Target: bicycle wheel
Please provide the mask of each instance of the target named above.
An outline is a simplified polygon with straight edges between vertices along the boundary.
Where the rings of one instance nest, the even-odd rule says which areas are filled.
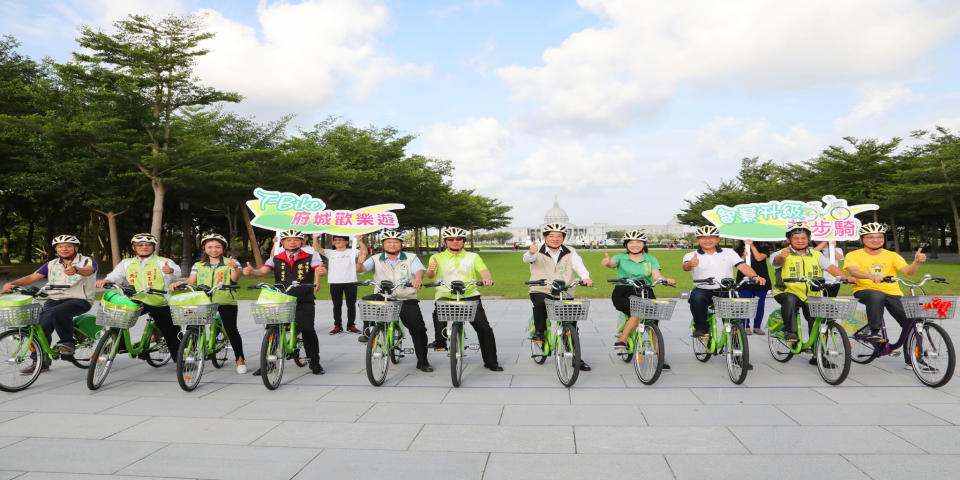
[[[302,338],[298,335],[294,349],[294,351],[288,355],[288,358],[294,361],[294,363],[297,367],[302,368],[308,365],[309,361],[303,346]]]
[[[401,344],[403,337],[401,326],[393,322],[392,331],[392,347],[389,351],[389,358],[392,364],[398,364],[403,355],[402,354],[402,349]]]
[[[73,355],[61,355],[61,358],[68,360],[77,367],[83,369],[88,369],[90,365],[99,336],[103,334],[103,329],[97,331],[98,337],[94,338],[88,337],[79,331],[75,330],[74,335],[76,344]]]
[[[274,390],[280,385],[284,367],[284,354],[283,343],[278,326],[270,326],[265,332],[261,345],[260,358],[261,378],[265,387],[270,390]]]
[[[449,339],[449,344],[448,353],[450,358],[451,374],[451,380],[454,387],[459,387],[461,384],[462,374],[464,369],[463,352],[464,354],[463,339],[463,332],[462,334],[463,324],[460,322],[451,322],[450,328],[451,332]]]
[[[651,385],[657,381],[662,372],[664,361],[664,346],[661,332],[656,324],[651,323],[644,328],[638,338],[639,342],[636,348],[636,360],[634,363],[635,371],[639,380],[646,385]]]
[[[180,386],[184,391],[193,391],[198,385],[202,376],[205,360],[204,356],[205,352],[205,346],[202,341],[202,337],[199,333],[198,328],[188,327],[185,335],[181,342],[177,353],[178,362],[176,363],[177,379]]]
[[[157,327],[151,322],[148,326],[151,330],[146,359],[147,363],[153,367],[158,368],[166,364],[171,360],[172,356],[166,341]]]
[[[851,216],[851,213],[849,209],[845,207],[835,207],[830,210],[830,215],[836,220],[845,220]]]
[[[382,325],[377,324],[369,334],[366,349],[366,371],[369,382],[375,386],[381,386],[385,381],[390,363],[388,359],[390,347],[387,343],[387,338],[386,331]]]
[[[0,390],[7,392],[15,392],[28,388],[38,377],[41,371],[43,353],[39,341],[35,338],[31,339],[29,328],[9,330],[0,334]],[[36,359],[31,358],[31,352],[37,353],[40,358]]]
[[[91,361],[90,367],[87,372],[87,377],[86,381],[88,389],[92,390],[96,390],[100,388],[104,382],[115,359],[116,355],[114,345],[118,342],[120,329],[110,328],[102,336],[95,347]]]
[[[214,337],[213,343],[214,347],[213,355],[211,357],[211,362],[214,367],[218,369],[223,367],[227,361],[229,341],[224,331],[222,324],[218,321],[216,322],[211,330]]]
[[[730,322],[731,330],[728,336],[728,344],[726,350],[726,363],[729,377],[734,384],[741,384],[745,380],[748,373],[749,357],[749,345],[746,341],[742,325],[739,321]]]
[[[565,386],[570,387],[575,384],[579,375],[581,358],[579,334],[575,325],[564,324],[560,336],[556,342],[557,349],[554,355],[556,360],[556,369],[559,381]]]
[[[951,338],[945,330],[938,324],[927,322],[922,325],[920,332],[912,332],[909,337],[904,352],[910,354],[911,365],[917,378],[926,385],[932,387],[940,387],[949,382],[954,372],[956,359]]]
[[[823,380],[830,385],[839,385],[844,381],[849,372],[851,360],[849,340],[845,330],[836,323],[831,321],[826,325],[826,332],[819,334],[814,351],[818,369]]]
[[[782,363],[788,362],[792,358],[793,354],[790,346],[786,340],[784,340],[782,331],[774,333],[769,332],[767,336],[768,349],[775,360]]]
[[[544,345],[547,340],[545,337],[544,340],[539,341],[535,341],[531,339],[530,343],[531,357],[536,364],[541,365],[545,363],[547,357],[544,351]],[[546,337],[547,333],[545,332],[544,336]]]
[[[693,351],[697,360],[701,362],[708,362],[712,355],[709,351],[710,337],[709,335],[704,337],[691,337],[691,343]],[[711,333],[714,329],[711,324]]]
[[[850,356],[852,361],[861,364],[868,364],[878,357],[879,353],[876,344],[868,340],[867,337],[869,330],[869,326],[864,326],[855,332],[850,338],[851,354]]]

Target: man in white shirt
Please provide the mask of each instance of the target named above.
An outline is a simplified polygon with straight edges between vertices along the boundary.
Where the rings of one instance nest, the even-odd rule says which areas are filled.
[[[533,307],[534,331],[533,342],[543,342],[546,325],[547,314],[545,300],[550,297],[551,291],[550,283],[556,280],[562,281],[567,285],[573,283],[578,275],[586,286],[591,287],[593,283],[582,259],[574,249],[565,245],[566,226],[559,223],[543,225],[542,230],[545,244],[538,249],[536,241],[532,242],[529,251],[523,255],[523,262],[530,264],[530,282],[542,279],[547,280],[547,286],[531,286],[529,293]],[[591,367],[581,359],[580,371],[590,371]],[[565,292],[571,296],[575,295],[575,289],[571,289]]]
[[[357,276],[357,270],[358,252],[356,248],[346,248],[350,238],[346,236],[333,236],[333,250],[325,250],[319,246],[318,235],[314,235],[313,240],[314,248],[318,254],[327,257],[328,282],[333,306],[334,328],[329,332],[330,336],[344,332],[342,325],[342,309],[344,297],[346,297],[347,315],[348,319],[346,330],[351,333],[362,333],[355,325],[356,316]],[[358,242],[360,238],[358,234],[357,238]]]
[[[716,227],[711,225],[698,228],[696,234],[699,245],[697,250],[686,254],[683,258],[682,267],[684,271],[690,271],[694,280],[705,279],[711,277],[715,279],[713,283],[705,284],[699,284],[691,291],[689,299],[690,309],[693,316],[694,326],[693,337],[706,336],[709,328],[708,317],[708,308],[712,304],[714,296],[719,296],[719,280],[733,277],[733,267],[737,269],[760,285],[765,284],[766,280],[757,275],[755,271],[731,248],[724,249],[718,246],[720,238],[719,231]]]

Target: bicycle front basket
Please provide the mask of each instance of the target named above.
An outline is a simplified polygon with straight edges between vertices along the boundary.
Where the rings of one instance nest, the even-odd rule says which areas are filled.
[[[253,308],[254,323],[262,325],[273,324],[286,324],[295,322],[296,302],[283,302],[285,303],[261,304],[255,304]]]
[[[39,315],[41,308],[41,304],[31,303],[33,304],[0,307],[0,327],[20,327],[33,325],[39,323]]]
[[[858,301],[854,299],[812,296],[807,296],[807,304],[810,312],[813,317],[836,320],[849,319],[854,317],[857,309]]]
[[[479,303],[478,301],[450,300],[441,299],[436,301],[435,306],[439,322],[472,322],[475,317]]]
[[[634,296],[629,296],[631,316],[641,319],[652,320],[670,320],[677,303],[677,299],[650,299]]]
[[[568,300],[562,300],[546,299],[545,301],[548,317],[555,322],[575,322],[587,320],[590,302],[586,299]]]
[[[956,296],[944,296],[931,295],[927,296],[902,296],[902,302],[907,318],[912,319],[952,319],[955,315],[958,301],[960,301],[960,297]]]
[[[170,305],[171,313],[174,325],[208,325],[214,323],[218,310],[219,304],[215,303],[192,305]]]
[[[718,318],[725,319],[742,319],[747,318],[751,319],[755,317],[759,305],[756,298],[730,298],[714,297],[714,303],[715,313]]]
[[[101,326],[128,329],[135,326],[142,312],[142,307],[110,302],[108,301],[101,301],[101,307],[97,312],[96,319],[96,323]]]
[[[402,306],[402,302],[394,301],[360,300],[357,305],[358,314],[361,321],[366,322],[394,322],[399,320],[400,311]]]

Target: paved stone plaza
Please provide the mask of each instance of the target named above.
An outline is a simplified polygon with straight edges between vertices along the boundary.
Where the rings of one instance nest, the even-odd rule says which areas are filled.
[[[447,356],[431,351],[432,374],[415,371],[412,355],[390,370],[387,385],[375,389],[366,380],[362,345],[350,334],[327,336],[331,322],[329,302],[318,302],[318,328],[325,376],[314,376],[288,362],[283,384],[277,391],[266,391],[258,377],[237,375],[231,366],[216,372],[208,362],[201,387],[187,394],[177,386],[173,364],[157,369],[125,357],[118,362],[100,392],[87,391],[82,370],[60,361],[25,392],[0,395],[0,479],[205,478],[215,479],[360,478],[526,479],[563,478],[749,479],[788,478],[956,479],[960,470],[960,379],[938,390],[922,386],[899,358],[884,357],[867,366],[853,364],[849,379],[840,387],[826,386],[804,355],[784,365],[772,360],[764,337],[750,336],[753,370],[742,387],[730,384],[721,358],[701,365],[690,353],[687,304],[679,305],[672,321],[663,323],[669,363],[674,367],[652,387],[640,384],[631,367],[611,352],[616,317],[608,300],[593,300],[590,322],[581,325],[585,358],[594,367],[569,390],[559,385],[551,362],[539,367],[531,361],[525,332],[529,309],[528,301],[489,300],[484,302],[496,333],[504,373],[482,370],[479,352],[471,352],[462,389],[451,388]],[[256,367],[262,329],[252,323],[248,302],[241,302],[241,324],[251,371]],[[944,322],[956,342],[960,338],[959,322]]]

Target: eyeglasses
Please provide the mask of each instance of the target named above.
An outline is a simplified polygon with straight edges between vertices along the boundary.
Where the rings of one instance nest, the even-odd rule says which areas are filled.
[[[144,243],[136,243],[132,245],[135,247],[139,247],[152,246],[155,244],[147,242],[142,242]]]
[[[462,242],[466,240],[465,239],[461,237],[451,237],[453,238],[448,238],[445,240],[450,241],[458,241]]]

